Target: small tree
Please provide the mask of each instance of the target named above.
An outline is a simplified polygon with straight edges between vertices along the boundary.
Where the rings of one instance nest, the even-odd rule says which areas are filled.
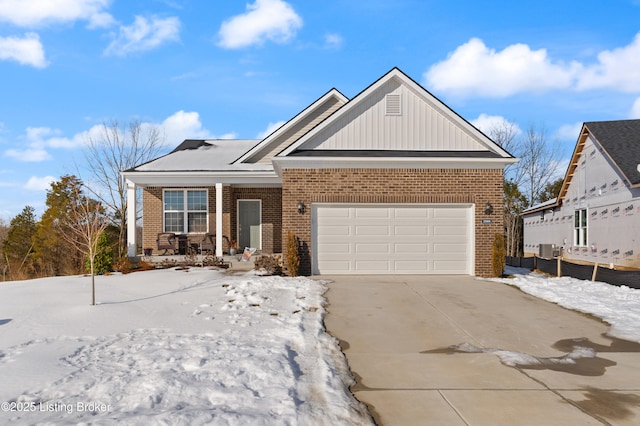
[[[91,305],[95,305],[95,259],[99,251],[99,243],[100,237],[107,226],[107,219],[101,203],[88,197],[82,190],[80,186],[74,189],[73,196],[75,200],[70,206],[70,210],[68,215],[57,222],[61,230],[67,231],[60,235],[84,253],[85,253],[89,261],[91,277]]]
[[[289,276],[295,277],[299,275],[300,258],[299,253],[298,240],[294,233],[288,231],[287,236],[287,244],[286,261],[286,265],[288,272]]]
[[[504,235],[496,233],[494,239],[492,250],[492,270],[493,276],[498,277],[502,276],[506,263],[506,256],[504,240]]]

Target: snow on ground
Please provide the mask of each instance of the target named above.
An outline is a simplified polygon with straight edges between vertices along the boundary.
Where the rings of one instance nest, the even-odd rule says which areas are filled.
[[[566,277],[551,277],[538,273],[533,273],[527,269],[507,266],[504,274],[513,275],[515,278],[502,278],[493,280],[516,286],[526,293],[558,304],[564,307],[593,315],[602,319],[611,325],[608,335],[640,343],[640,290],[622,286],[616,286],[600,282],[595,282]]]
[[[0,423],[34,424],[87,423],[150,424],[295,425],[373,424],[365,407],[353,398],[348,388],[353,382],[346,361],[335,340],[325,332],[323,324],[325,285],[305,278],[259,277],[254,274],[232,275],[210,269],[193,268],[150,271],[96,278],[96,306],[90,306],[89,277],[60,277],[0,284]]]

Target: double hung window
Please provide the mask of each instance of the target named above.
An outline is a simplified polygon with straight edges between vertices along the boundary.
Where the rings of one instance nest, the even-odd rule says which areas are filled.
[[[587,246],[587,211],[588,210],[584,209],[574,211],[574,246]]]
[[[163,210],[164,232],[185,233],[203,233],[207,232],[207,216],[208,208],[207,201],[208,197],[207,190],[165,190],[163,193]]]

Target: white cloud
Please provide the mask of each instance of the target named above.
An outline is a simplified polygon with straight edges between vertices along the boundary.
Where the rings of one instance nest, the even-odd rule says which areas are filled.
[[[342,36],[338,34],[333,33],[329,33],[325,35],[325,48],[330,49],[339,49],[343,46],[344,40]]]
[[[494,129],[498,129],[505,128],[513,126],[513,130],[516,136],[517,135],[522,133],[521,129],[514,123],[501,116],[497,116],[489,115],[483,113],[474,120],[469,121],[473,125],[487,135],[490,135]]]
[[[180,20],[176,17],[160,18],[155,16],[148,19],[141,16],[136,16],[134,23],[130,26],[120,26],[119,34],[115,38],[104,51],[104,55],[125,56],[134,52],[145,51],[153,49],[166,42],[174,41],[178,41],[181,24]]]
[[[545,49],[533,50],[526,44],[513,44],[500,51],[487,47],[481,39],[473,38],[450,53],[446,59],[432,66],[423,74],[423,81],[429,88],[457,95],[466,96],[505,97],[524,92],[539,92],[557,89],[580,90],[605,89],[633,93],[640,93],[640,79],[637,74],[640,67],[640,32],[628,45],[598,53],[596,63],[590,64],[574,61],[567,63],[550,58]]]
[[[112,26],[116,24],[117,22],[110,13],[103,12],[101,13],[96,13],[92,15],[89,19],[89,23],[88,23],[87,27],[91,29],[100,28],[107,28]]]
[[[53,156],[48,152],[52,149],[73,149],[84,148],[90,139],[100,141],[104,134],[104,124],[96,124],[87,130],[77,133],[71,137],[63,137],[61,130],[44,127],[28,127],[21,139],[24,140],[23,148],[12,148],[4,151],[5,156],[21,162],[39,162],[52,160]],[[168,117],[160,123],[146,122],[140,123],[142,133],[156,127],[164,138],[164,144],[175,147],[185,139],[233,139],[237,137],[233,132],[217,136],[204,128],[197,112],[186,112],[181,110]],[[120,137],[124,140],[129,137],[121,128]]]
[[[46,150],[39,148],[29,148],[24,150],[14,149],[10,149],[5,151],[4,155],[10,158],[23,162],[40,162],[53,159],[50,155]]]
[[[252,4],[248,4],[246,13],[234,17],[222,23],[218,34],[220,38],[219,45],[224,48],[232,49],[264,44],[267,40],[282,44],[290,40],[302,26],[303,20],[288,3],[281,0],[257,0]]]
[[[475,38],[460,46],[443,61],[432,66],[423,76],[427,85],[435,90],[465,95],[478,95],[490,97],[505,97],[524,91],[538,91],[570,87],[574,78],[581,66],[575,61],[568,65],[562,64],[554,64],[549,58],[545,49],[531,50],[529,46],[524,44],[513,44],[500,51],[488,48],[481,39]]]
[[[208,130],[204,128],[200,120],[199,113],[195,112],[187,112],[180,110],[164,120],[160,125],[164,132],[165,138],[165,143],[170,146],[175,146],[186,139],[232,139],[237,136],[232,133],[225,134],[217,137]]]
[[[635,101],[629,114],[629,118],[632,119],[640,119],[640,98],[637,98]]]
[[[266,129],[258,134],[257,137],[259,139],[263,139],[265,138],[285,124],[285,121],[280,121],[273,123],[269,123]]]
[[[32,176],[24,186],[23,188],[27,190],[36,191],[41,191],[50,189],[50,184],[56,180],[53,176],[49,176],[41,177]]]
[[[577,87],[580,89],[596,89],[601,88],[610,89],[627,92],[640,92],[640,80],[639,76],[640,64],[640,32],[629,45],[611,50],[602,51],[598,55],[598,64],[587,67],[584,72],[580,75]]]
[[[37,33],[26,33],[24,38],[12,37],[0,37],[0,60],[12,60],[24,65],[29,65],[38,68],[45,68],[48,64],[45,58],[44,50]]]
[[[582,128],[583,122],[576,122],[578,123],[568,124],[564,125],[557,129],[554,135],[555,138],[561,140],[566,140],[574,142],[577,140],[579,135]]]
[[[34,27],[52,23],[72,22],[78,20],[87,20],[91,23],[102,22],[106,22],[106,14],[104,11],[110,4],[112,0],[2,0],[0,3],[0,21],[7,22],[22,27]]]

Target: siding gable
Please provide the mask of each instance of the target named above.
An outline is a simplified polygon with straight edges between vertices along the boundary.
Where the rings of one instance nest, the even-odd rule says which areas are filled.
[[[504,158],[511,158],[510,154],[505,151],[423,88],[397,69],[393,70],[355,97],[336,114],[305,135],[296,143],[278,156],[287,156],[295,150],[308,150],[409,151],[449,151],[490,152]]]
[[[326,94],[288,122],[275,131],[254,148],[235,162],[266,164],[271,164],[271,158],[289,146],[310,130],[323,121],[347,102],[347,98],[334,89],[333,89]]]

